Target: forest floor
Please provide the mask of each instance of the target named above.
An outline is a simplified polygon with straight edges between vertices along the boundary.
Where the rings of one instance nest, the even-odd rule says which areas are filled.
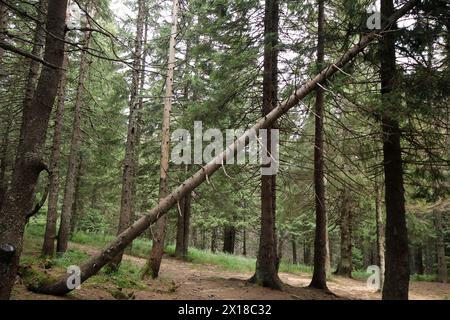
[[[281,273],[280,277],[285,284],[283,292],[260,287],[246,282],[253,274],[246,272],[237,272],[225,270],[219,266],[185,262],[168,256],[163,259],[159,279],[154,280],[150,279],[138,280],[139,284],[131,288],[109,281],[108,277],[100,281],[99,278],[94,277],[83,283],[80,290],[76,290],[65,297],[58,297],[36,294],[28,290],[20,279],[15,287],[12,299],[78,299],[101,300],[122,299],[153,300],[163,299],[174,300],[241,299],[260,300],[297,299],[301,300],[348,299],[381,299],[380,294],[371,292],[366,287],[365,281],[333,276],[329,281],[329,287],[333,294],[327,294],[317,290],[305,288],[311,280],[311,276],[306,273]],[[411,282],[410,299],[441,300],[450,298],[450,284],[419,281],[421,282]],[[70,243],[70,248],[91,255],[97,253],[99,249],[91,246],[74,243]],[[141,269],[145,264],[145,259],[133,256],[125,255],[124,260],[126,264]],[[53,275],[51,271],[45,270],[46,274]]]

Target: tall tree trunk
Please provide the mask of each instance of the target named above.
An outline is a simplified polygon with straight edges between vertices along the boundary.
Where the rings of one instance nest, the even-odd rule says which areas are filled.
[[[303,256],[304,254],[304,264],[307,265],[311,265],[311,247],[309,243],[305,240],[304,243],[303,247],[304,251]]]
[[[76,180],[78,175],[80,145],[81,143],[81,123],[82,111],[84,102],[83,102],[85,91],[85,81],[88,73],[89,63],[89,58],[86,50],[89,46],[91,38],[91,31],[86,31],[84,34],[84,45],[80,57],[80,62],[79,75],[74,110],[72,132],[66,177],[65,183],[64,194],[61,216],[60,227],[58,233],[56,252],[61,255],[67,251],[70,233],[71,217],[73,203],[74,201]]]
[[[277,289],[281,289],[281,281],[278,276],[278,263],[276,239],[275,224],[276,202],[276,176],[263,175],[261,178],[261,228],[259,246],[257,258],[255,274],[250,281],[266,287]],[[265,27],[264,36],[264,64],[263,87],[263,116],[269,114],[278,104],[278,35],[279,21],[279,4],[278,0],[265,0],[265,14],[264,23]],[[270,158],[271,148],[271,137],[270,130],[267,135],[268,139],[267,148],[268,157]]]
[[[191,200],[192,196],[190,192],[185,198],[180,201],[181,212],[178,216],[177,225],[176,246],[175,253],[176,257],[181,258],[186,258],[188,253],[189,241],[189,231],[191,208]]]
[[[72,206],[71,212],[70,235],[71,236],[73,235],[76,229],[79,222],[80,216],[80,205],[79,207],[80,199],[80,192],[82,173],[83,157],[81,151],[78,156],[78,163],[77,174],[75,183],[74,200]]]
[[[415,266],[417,274],[422,275],[424,274],[423,252],[422,245],[423,244],[419,244],[416,249],[415,252]]]
[[[242,254],[243,256],[247,256],[247,232],[244,226],[243,233],[242,250]]]
[[[48,0],[40,0],[38,4],[37,8],[39,19],[37,23],[34,35],[33,41],[33,45],[32,54],[37,57],[41,57],[44,49],[45,41],[45,28],[44,28],[46,16],[48,5]],[[41,64],[35,60],[30,60],[30,63],[25,87],[24,100],[23,107],[27,109],[31,107],[31,103],[32,103],[41,69]],[[22,122],[22,126],[24,125]]]
[[[42,255],[51,257],[54,255],[57,224],[57,209],[59,190],[59,169],[61,154],[61,145],[63,121],[63,117],[65,105],[65,101],[67,80],[67,76],[66,71],[63,71],[60,79],[58,98],[56,106],[55,125],[53,139],[52,151],[50,161],[50,170],[52,173],[50,177],[49,184],[48,204],[47,219],[42,250]],[[68,53],[65,52],[63,64],[63,68],[64,70],[68,68]]]
[[[131,225],[132,212],[134,207],[135,179],[135,172],[137,165],[137,160],[136,156],[139,131],[139,107],[140,105],[138,97],[140,84],[140,68],[142,64],[142,58],[145,10],[145,0],[138,0],[138,7],[137,25],[133,61],[132,79],[129,106],[129,113],[126,145],[125,150],[125,155],[123,163],[121,203],[117,236],[125,230]],[[118,270],[122,260],[123,254],[123,250],[107,265],[111,272]]]
[[[1,143],[0,148],[0,213],[2,208],[5,197],[7,190],[8,185],[6,175],[8,168],[8,150],[9,140],[11,128],[13,121],[12,116],[8,116],[7,123],[4,129],[5,130],[3,134]]]
[[[223,236],[223,252],[231,254],[234,254],[235,246],[235,242],[236,230],[234,226],[227,225],[224,227]]]
[[[395,51],[396,27],[395,22],[381,40],[381,90],[384,110],[382,118],[384,164],[385,182],[386,222],[386,243],[385,280],[383,288],[383,299],[408,299],[409,285],[409,253],[405,211],[402,156],[401,152],[401,132],[398,120],[393,115],[399,102],[394,95],[396,73],[396,55]],[[394,13],[394,7],[393,0],[381,0],[381,17],[388,17]]]
[[[361,38],[357,45],[352,47],[339,59],[325,68],[311,80],[295,90],[287,99],[282,102],[269,114],[260,120],[232,144],[227,147],[225,151],[218,155],[189,178],[187,179],[176,188],[166,197],[139,219],[135,223],[113,240],[100,252],[81,265],[81,284],[94,275],[104,266],[112,260],[115,256],[161,217],[177,204],[177,202],[204,182],[223,166],[221,164],[232,158],[237,152],[242,152],[256,132],[269,127],[278,119],[295,106],[303,99],[317,88],[317,83],[322,83],[335,74],[349,63],[371,43],[378,38],[380,33],[377,30]],[[53,284],[44,284],[35,291],[42,293],[58,295],[63,295],[71,291],[66,285],[69,275],[65,275]],[[389,19],[390,23],[394,22],[410,11],[417,4],[416,0],[411,0],[393,14]],[[4,249],[2,253],[4,256]]]
[[[341,212],[340,219],[340,235],[341,239],[340,250],[340,261],[336,270],[335,274],[351,278],[352,274],[352,220],[352,204],[350,196],[350,192],[347,188],[343,191]]]
[[[173,0],[172,24],[169,48],[168,69],[166,81],[166,92],[164,102],[164,111],[162,129],[161,156],[160,167],[160,187],[159,196],[161,200],[169,194],[168,185],[169,156],[170,150],[170,117],[172,106],[174,71],[176,61],[175,57],[177,26],[179,4],[179,0]],[[152,277],[154,278],[158,277],[159,271],[164,250],[164,243],[167,224],[167,216],[163,215],[156,223],[153,233],[153,237],[152,248],[149,259],[148,264]]]
[[[297,241],[295,237],[296,236],[293,236],[291,241],[292,245],[292,262],[294,265],[298,263],[297,252]]]
[[[377,250],[377,262],[380,269],[380,288],[383,288],[385,271],[385,245],[384,226],[382,212],[382,187],[376,177],[375,188],[375,200],[376,222],[376,228]]]
[[[212,229],[211,236],[211,252],[215,253],[217,250],[217,227],[213,227]]]
[[[200,231],[201,235],[201,239],[200,248],[201,250],[205,250],[206,248],[206,230],[203,228],[202,227]]]
[[[434,223],[436,231],[436,245],[437,259],[438,277],[439,281],[443,283],[448,283],[448,275],[445,248],[444,231],[442,221],[442,212],[438,210],[434,210],[433,214],[434,216]]]
[[[11,184],[10,188],[7,193],[5,202],[0,213],[0,299],[8,299],[10,295],[16,276],[20,256],[22,249],[23,234],[27,215],[32,207],[34,190],[40,173],[45,167],[42,160],[42,149],[44,145],[50,115],[55,99],[60,78],[61,70],[44,66],[40,76],[33,100],[29,108],[23,108],[21,134],[22,138],[19,142]],[[61,67],[63,62],[64,54],[64,43],[60,40],[65,38],[65,19],[67,4],[67,0],[50,0],[48,10],[46,45],[44,60],[53,65]]]
[[[6,6],[2,4],[0,4],[0,42],[3,42],[6,38],[6,32],[8,24],[8,10]],[[6,51],[2,48],[0,48],[0,61],[2,60],[5,52]]]
[[[315,118],[315,139],[314,162],[314,177],[315,199],[316,222],[314,248],[314,268],[312,280],[309,286],[314,288],[327,290],[326,278],[327,270],[327,258],[329,250],[327,250],[327,216],[325,204],[324,158],[324,91],[319,85],[316,89]],[[317,64],[319,68],[323,68],[324,58],[324,27],[325,21],[324,0],[318,0],[318,35],[317,58]]]

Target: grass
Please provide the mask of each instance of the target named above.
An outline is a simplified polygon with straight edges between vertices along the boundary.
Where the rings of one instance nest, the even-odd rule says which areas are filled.
[[[206,250],[202,250],[195,248],[189,248],[188,256],[186,260],[194,264],[203,265],[214,265],[228,271],[243,272],[254,272],[256,262],[256,258],[228,254],[220,252],[213,252]],[[126,287],[130,285],[136,285],[140,276],[140,268],[128,262],[124,261],[121,266],[120,270],[115,273],[103,276],[110,278],[102,279],[102,272],[97,276],[99,281],[106,281],[112,278],[115,283]],[[77,232],[72,236],[71,241],[77,243],[102,248],[115,238],[113,235]],[[55,266],[67,268],[71,264],[77,264],[87,259],[87,254],[77,250],[69,250],[65,255],[54,260]],[[32,250],[39,250],[39,242],[43,238],[44,230],[44,223],[35,221],[27,226],[26,235],[28,237],[33,238],[32,244],[35,248]],[[151,247],[151,241],[143,238],[139,238],[133,241],[132,248],[128,254],[142,258],[147,258]],[[281,261],[279,270],[280,272],[296,274],[301,273],[312,274],[312,267],[300,264],[293,264]],[[411,275],[411,281],[428,281],[432,282],[437,281],[436,275]],[[367,280],[371,274],[364,271],[352,271],[352,278],[363,281]],[[167,254],[174,256],[176,246],[170,245],[165,250]],[[24,256],[23,260],[27,260],[30,256]],[[130,278],[123,277],[130,274]],[[331,276],[329,280],[333,280]]]

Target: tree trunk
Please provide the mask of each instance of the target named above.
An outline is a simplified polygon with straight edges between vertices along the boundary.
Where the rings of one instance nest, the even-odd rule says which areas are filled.
[[[91,31],[86,31],[84,35],[84,49],[81,53],[79,75],[74,110],[72,132],[69,157],[66,177],[60,225],[57,242],[56,254],[61,254],[65,253],[68,247],[70,232],[72,207],[74,200],[76,179],[78,175],[79,157],[81,138],[81,123],[82,111],[84,102],[83,102],[85,91],[85,82],[89,66],[89,61],[88,54],[86,50],[89,46],[91,35]]]
[[[0,3],[0,42],[3,42],[6,38],[6,32],[8,24],[8,10],[6,6]],[[6,51],[2,48],[0,48],[0,61],[2,60],[5,52]]]
[[[33,44],[32,55],[37,57],[41,57],[42,55],[45,43],[45,28],[44,28],[48,4],[48,0],[40,0],[38,4],[37,8],[39,19],[37,23],[35,31],[33,40]],[[41,64],[35,60],[30,60],[28,75],[25,88],[24,100],[23,107],[26,109],[30,108],[32,103],[41,69]]]
[[[75,186],[74,199],[71,211],[70,235],[71,236],[73,235],[76,230],[80,217],[80,205],[79,207],[80,199],[80,189],[81,185],[82,169],[83,159],[81,151],[78,156],[78,162],[77,175],[75,183]]]
[[[306,240],[305,239],[303,247],[304,251],[304,264],[307,265],[311,265],[311,247],[309,243],[308,244]]]
[[[236,230],[234,226],[230,226],[228,225],[224,227],[223,236],[223,252],[231,254],[234,254],[235,246],[235,242]]]
[[[327,247],[327,216],[325,204],[324,160],[324,91],[319,85],[316,89],[315,118],[315,137],[314,160],[314,178],[315,196],[316,222],[314,248],[314,268],[312,280],[309,286],[314,288],[327,290],[326,277],[327,271],[326,269],[328,252]],[[323,68],[324,58],[324,27],[325,21],[324,4],[324,0],[318,0],[318,36],[317,59],[317,64],[319,68]]]
[[[383,288],[385,271],[385,250],[384,246],[385,242],[384,231],[384,226],[382,212],[382,193],[381,186],[377,180],[375,183],[375,191],[376,197],[375,201],[376,221],[376,227],[377,249],[377,255],[378,257],[377,262],[380,269],[380,288]]]
[[[50,161],[50,170],[52,173],[50,177],[49,184],[48,204],[47,219],[42,250],[42,256],[52,257],[54,255],[57,224],[57,209],[59,189],[59,169],[61,154],[61,145],[63,121],[63,117],[65,105],[66,88],[67,80],[67,75],[65,71],[63,71],[60,79],[58,98],[56,106],[55,125],[53,139],[52,151]],[[68,69],[68,53],[65,52],[63,64],[63,69]]]
[[[403,172],[401,148],[401,132],[398,121],[391,116],[399,103],[393,95],[394,91],[394,82],[396,78],[396,72],[395,42],[396,36],[395,31],[395,22],[381,40],[381,89],[384,112],[382,119],[385,184],[386,219],[386,262],[385,280],[383,288],[383,299],[408,299],[409,285],[409,252],[405,213],[405,205],[403,181]],[[381,17],[387,17],[394,13],[393,0],[381,0]]]
[[[200,248],[201,250],[205,250],[206,248],[206,231],[203,227],[200,232],[201,234],[201,239]]]
[[[5,202],[0,214],[0,299],[8,299],[15,280],[22,247],[23,234],[27,215],[32,206],[34,190],[41,171],[45,168],[42,161],[42,149],[44,145],[49,119],[56,95],[60,78],[61,70],[44,66],[40,76],[33,100],[29,108],[24,108],[22,117],[21,138],[19,142],[11,184],[10,188],[7,193]],[[63,62],[64,54],[64,43],[60,40],[65,38],[65,19],[67,4],[67,0],[50,0],[48,10],[48,20],[46,26],[46,48],[44,56],[44,60],[53,65],[61,67]]]
[[[444,283],[448,283],[448,275],[445,248],[444,231],[442,221],[442,212],[435,209],[433,213],[434,217],[434,224],[435,226],[437,239],[436,240],[437,263],[438,273],[438,278],[440,282]]]
[[[281,281],[278,276],[278,266],[275,225],[276,203],[276,175],[263,175],[261,178],[261,228],[255,275],[250,280],[250,281],[266,287],[277,289],[281,289]],[[264,23],[265,27],[264,36],[264,64],[263,87],[263,116],[267,115],[278,105],[278,42],[279,14],[279,4],[278,0],[265,0],[265,14]],[[270,159],[271,147],[271,135],[269,130],[267,135],[268,139],[267,147],[267,155]]]
[[[247,232],[245,228],[244,227],[243,234],[243,241],[242,246],[243,244],[242,250],[242,254],[243,256],[247,256]]]
[[[351,61],[371,43],[378,38],[380,33],[377,30],[360,39],[359,43],[348,50],[341,58],[325,68],[317,75],[312,79],[299,88],[288,98],[282,102],[269,114],[265,117],[261,119],[232,144],[227,147],[225,151],[216,156],[216,157],[177,187],[173,192],[159,202],[157,206],[153,207],[148,213],[144,215],[112,241],[98,254],[94,255],[80,267],[81,271],[81,284],[94,275],[104,266],[108,263],[133,240],[144,232],[151,225],[162,216],[166,214],[173,207],[184,197],[204,182],[222,167],[222,163],[244,149],[256,132],[262,129],[270,127],[274,122],[292,108],[297,105],[299,101],[315,90],[318,83],[321,83],[335,74],[344,67]],[[47,294],[60,295],[64,295],[72,290],[67,288],[66,282],[69,276],[65,275],[55,283],[42,285],[35,291]],[[410,11],[416,4],[416,0],[411,0],[398,10],[390,17],[389,22],[392,23]]]
[[[138,141],[137,137],[139,133],[139,101],[138,97],[140,84],[139,80],[140,74],[139,70],[142,64],[142,47],[144,28],[145,4],[145,0],[138,0],[138,7],[137,26],[133,59],[132,79],[129,106],[129,112],[127,135],[127,139],[125,149],[125,155],[123,163],[121,201],[118,229],[117,235],[119,235],[131,225],[131,219],[133,214],[135,186],[136,154]],[[111,272],[118,270],[122,260],[123,254],[123,250],[107,265]]]
[[[211,240],[211,252],[215,253],[217,250],[217,227],[213,227],[212,229]]]
[[[161,154],[160,167],[160,187],[159,196],[161,200],[169,194],[168,183],[169,158],[170,148],[170,117],[172,106],[173,92],[174,70],[176,61],[175,56],[176,45],[177,25],[179,5],[179,0],[173,0],[172,25],[169,47],[168,70],[166,80],[166,92],[164,102],[164,111],[162,129]],[[167,216],[165,215],[157,221],[154,229],[153,230],[153,237],[152,248],[148,262],[148,266],[151,272],[151,276],[154,278],[158,277],[159,271],[164,250],[164,243],[167,224]]]
[[[0,147],[0,213],[1,211],[3,202],[4,202],[7,189],[8,185],[6,177],[6,172],[8,169],[8,150],[9,140],[11,128],[13,121],[12,116],[7,118],[7,123],[4,129],[5,131],[3,134],[2,141]]]
[[[189,241],[189,231],[191,208],[191,198],[192,196],[190,192],[186,197],[181,200],[180,204],[181,208],[181,212],[178,216],[177,225],[176,246],[175,253],[176,257],[181,258],[186,258],[188,253]]]
[[[297,242],[295,238],[296,237],[292,237],[292,255],[293,253],[292,259],[293,257],[292,262],[294,265],[298,264],[297,253]]]
[[[422,275],[424,274],[424,268],[423,257],[423,253],[422,244],[419,244],[416,249],[415,252],[415,265],[417,274]]]
[[[341,209],[340,224],[340,235],[341,239],[340,250],[340,261],[336,270],[335,274],[351,278],[352,276],[352,211],[352,204],[350,196],[350,191],[346,188],[343,193],[342,199],[343,201]]]

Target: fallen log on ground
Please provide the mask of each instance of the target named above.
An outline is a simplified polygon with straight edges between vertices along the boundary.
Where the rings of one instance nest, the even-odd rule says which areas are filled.
[[[381,30],[374,31],[365,36],[355,45],[351,48],[338,60],[324,69],[312,79],[292,93],[290,97],[281,103],[271,112],[265,117],[261,119],[250,129],[225,150],[179,186],[171,193],[166,197],[160,200],[159,204],[138,220],[109,244],[98,254],[92,257],[80,267],[81,271],[81,282],[85,281],[95,274],[136,238],[144,232],[147,228],[158,220],[158,218],[165,214],[181,200],[185,196],[205,181],[225,163],[227,159],[231,159],[234,155],[245,147],[252,136],[261,129],[267,128],[290,109],[328,79],[343,68],[368,46],[371,42],[380,37],[400,18],[410,11],[420,1],[416,0],[411,0],[393,14],[387,21]],[[40,286],[36,291],[41,293],[57,295],[64,295],[72,290],[68,288],[67,281],[70,275],[63,277],[55,283]]]

